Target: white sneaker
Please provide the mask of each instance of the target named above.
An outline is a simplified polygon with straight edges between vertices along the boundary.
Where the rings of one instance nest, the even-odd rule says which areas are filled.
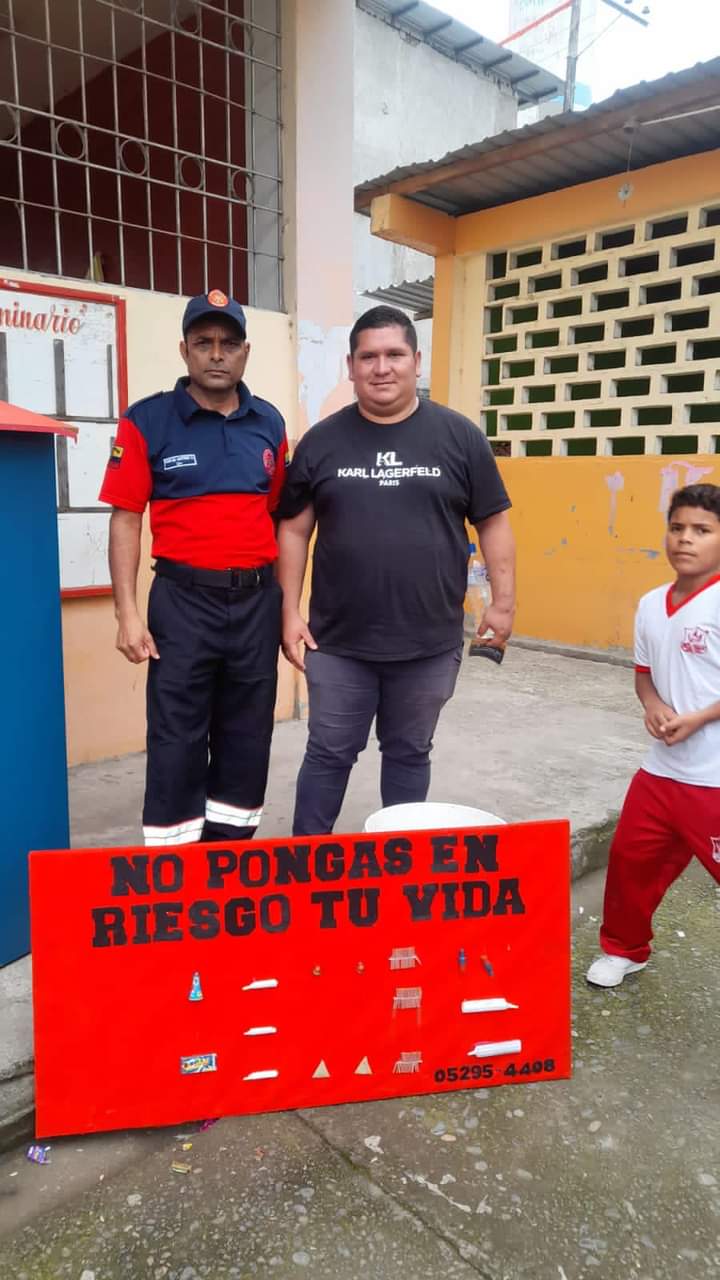
[[[598,987],[609,988],[619,986],[627,975],[646,968],[647,962],[636,962],[621,956],[604,953],[595,960],[587,971],[586,978],[587,982]]]

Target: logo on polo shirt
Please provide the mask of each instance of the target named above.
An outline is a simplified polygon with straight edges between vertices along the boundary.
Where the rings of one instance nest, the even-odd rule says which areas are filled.
[[[428,477],[434,479],[439,478],[442,474],[441,467],[406,466],[394,451],[377,452],[375,465],[371,467],[338,467],[337,472],[338,479],[347,479],[376,480],[379,487],[398,487],[402,481]]]
[[[226,307],[229,302],[228,298],[221,290],[213,289],[208,293],[207,298],[208,302],[213,306],[222,307]]]
[[[163,458],[163,470],[168,471],[188,467],[197,466],[197,456],[193,453],[187,453]]]
[[[684,629],[683,638],[681,644],[681,650],[685,653],[696,655],[706,653],[709,629],[698,626]]]
[[[124,453],[124,447],[116,444],[112,446],[109,462],[109,465],[113,467],[119,467]]]
[[[269,449],[265,449],[263,453],[263,464],[266,471],[271,477],[275,475],[276,465],[275,458],[273,452]]]
[[[720,837],[710,837],[712,848],[712,857],[715,862],[720,862]]]

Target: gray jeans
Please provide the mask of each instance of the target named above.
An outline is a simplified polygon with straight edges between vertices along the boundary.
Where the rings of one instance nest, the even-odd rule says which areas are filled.
[[[365,748],[374,718],[382,757],[381,792],[383,806],[424,801],[429,788],[431,740],[442,708],[453,694],[462,655],[462,645],[436,656],[408,661],[365,661],[308,650],[305,657],[309,697],[309,736],[305,756],[298,776],[293,835],[330,833],[341,809],[351,769],[361,751]]]

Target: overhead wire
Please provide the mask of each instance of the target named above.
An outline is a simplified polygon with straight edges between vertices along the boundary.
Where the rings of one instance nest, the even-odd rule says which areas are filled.
[[[621,14],[617,14],[615,18],[585,46],[578,52],[578,59],[594,44],[605,36],[621,19],[625,15]]]
[[[594,36],[578,53],[578,60],[597,42],[610,32],[621,19],[624,15],[620,12],[611,20],[605,28]],[[549,52],[542,50],[542,57],[549,62],[554,58],[565,53],[567,48],[567,37],[565,36],[559,43],[551,48]]]
[[[623,15],[618,14],[603,30],[595,35],[578,53],[578,59],[594,44],[606,35],[615,24],[620,20]],[[567,35],[564,38],[551,48],[549,52],[542,50],[542,57],[550,59],[565,53],[567,48]]]

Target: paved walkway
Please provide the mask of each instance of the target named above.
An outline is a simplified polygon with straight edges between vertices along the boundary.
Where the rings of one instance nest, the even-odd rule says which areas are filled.
[[[437,732],[430,799],[476,805],[512,821],[569,816],[575,831],[598,825],[619,808],[626,783],[644,748],[644,732],[634,697],[632,672],[626,668],[511,647],[501,668],[482,659],[465,660],[454,699],[445,709]],[[71,781],[71,819],[75,845],[130,844],[140,839],[144,757],[139,755],[73,769]],[[306,740],[306,723],[295,721],[278,725],[274,737],[267,805],[258,836],[284,835],[290,831],[295,780]],[[367,815],[379,807],[377,744],[373,739],[353,772],[338,830],[361,830]]]
[[[576,893],[575,1062],[572,1080],[222,1121],[203,1134],[197,1127],[57,1141],[48,1167],[33,1166],[19,1150],[0,1158],[0,1275],[7,1280],[297,1280],[304,1275],[323,1280],[617,1280],[709,1280],[720,1276],[720,1097],[714,1065],[718,1057],[718,996],[716,976],[718,896],[710,880],[697,868],[674,887],[657,921],[657,952],[650,968],[614,993],[590,992],[581,975],[595,948],[601,876],[583,879]],[[170,1169],[174,1159],[190,1160],[192,1173],[181,1177]]]

